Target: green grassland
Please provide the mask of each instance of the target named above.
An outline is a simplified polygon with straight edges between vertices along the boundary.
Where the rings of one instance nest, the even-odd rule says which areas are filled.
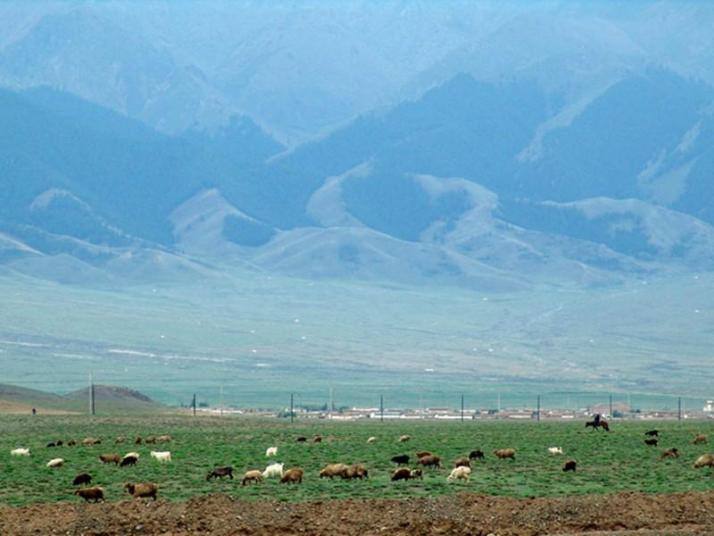
[[[497,294],[457,288],[415,288],[353,282],[309,281],[245,272],[224,283],[196,281],[192,286],[141,286],[106,289],[67,286],[15,277],[0,277],[0,382],[62,393],[84,387],[91,371],[98,383],[128,386],[166,404],[188,403],[195,392],[200,400],[217,405],[222,385],[226,405],[283,408],[294,391],[302,404],[324,404],[332,387],[336,405],[376,406],[382,393],[390,407],[455,406],[463,392],[470,407],[493,408],[500,393],[503,407],[533,406],[536,394],[554,394],[543,398],[543,407],[581,407],[606,401],[609,392],[622,402],[631,394],[635,407],[676,407],[676,395],[690,396],[687,407],[697,407],[712,394],[711,344],[714,339],[714,275],[708,274],[626,284],[616,288],[580,290],[542,289],[519,293]]]
[[[97,485],[104,486],[108,501],[127,499],[122,483],[133,481],[151,481],[160,484],[160,498],[176,500],[217,492],[248,500],[267,499],[298,501],[364,497],[375,498],[433,496],[467,491],[518,497],[609,493],[621,491],[670,492],[714,489],[714,472],[708,468],[696,470],[691,466],[696,457],[713,449],[711,445],[691,445],[695,433],[714,435],[714,422],[615,422],[611,433],[585,430],[582,422],[561,423],[453,422],[371,422],[339,423],[320,421],[297,421],[294,425],[277,420],[223,417],[158,416],[90,419],[82,416],[22,417],[0,416],[0,503],[15,505],[42,502],[81,500],[72,495],[72,480],[77,473],[89,472]],[[446,466],[440,470],[425,470],[424,481],[390,482],[391,456],[427,449],[441,456]],[[271,479],[259,485],[242,487],[239,480],[244,470],[264,468],[272,460],[304,468],[306,475],[302,485],[288,486]],[[368,481],[319,480],[318,469],[331,462],[364,463],[371,474]],[[486,452],[486,460],[474,463],[471,482],[448,483],[446,478],[454,459],[478,447]],[[98,454],[115,452],[122,454],[134,450],[142,455],[136,467],[123,468],[101,465]],[[159,445],[114,444],[114,438],[169,434],[175,439],[172,443]],[[81,439],[87,435],[104,439],[100,446],[45,448],[46,442],[58,439]],[[215,466],[231,464],[238,479],[206,482],[206,473]],[[660,447],[645,446],[643,433],[654,426],[661,431]],[[516,461],[498,460],[491,453],[493,448],[516,447]],[[150,458],[150,449],[171,450],[173,462],[163,465]],[[659,461],[657,456],[665,448],[677,446],[683,455],[678,459]],[[561,466],[566,459],[578,460],[577,473],[562,473]],[[49,459],[60,456],[67,461],[62,469],[50,469],[44,466]],[[32,457],[10,457],[11,448],[31,447]],[[323,443],[296,443],[297,436],[322,435]],[[565,456],[550,456],[545,449],[551,446],[562,446]],[[267,460],[264,449],[277,445],[279,456]],[[396,441],[401,433],[413,437],[407,444]],[[366,443],[369,436],[377,437],[375,444]]]

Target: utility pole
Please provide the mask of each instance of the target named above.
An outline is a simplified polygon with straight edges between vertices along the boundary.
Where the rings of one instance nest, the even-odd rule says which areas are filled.
[[[383,394],[380,394],[380,422],[383,422],[384,416],[384,405]]]
[[[294,421],[294,393],[290,393],[290,417],[291,425]]]
[[[222,418],[223,414],[223,386],[221,383],[220,388],[220,415]]]
[[[500,390],[497,395],[497,413],[501,414],[500,413],[501,409],[501,395]]]
[[[464,396],[462,393],[461,398],[461,422],[464,422]]]
[[[613,400],[612,395],[610,392],[609,399],[609,417],[612,418],[613,418]]]
[[[678,397],[678,421],[681,421],[682,417],[682,401],[681,397],[682,396]]]
[[[541,395],[537,395],[537,410],[536,414],[537,422],[540,422],[540,417],[541,399]]]
[[[192,403],[192,410],[193,416],[196,416],[196,393],[193,394]]]
[[[89,414],[93,416],[95,413],[95,393],[93,379],[93,375],[91,371],[89,374]]]
[[[332,416],[332,412],[334,408],[333,387],[329,387],[329,402],[328,415],[330,419]]]

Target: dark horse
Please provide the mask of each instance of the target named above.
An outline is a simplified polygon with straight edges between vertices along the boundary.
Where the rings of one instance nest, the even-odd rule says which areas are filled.
[[[585,423],[585,427],[592,427],[594,431],[595,429],[602,427],[605,431],[609,432],[609,425],[607,421],[601,418],[600,414],[596,414],[592,421],[588,421]]]

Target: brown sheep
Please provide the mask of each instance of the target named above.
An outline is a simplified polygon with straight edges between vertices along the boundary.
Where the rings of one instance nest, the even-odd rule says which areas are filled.
[[[109,454],[103,454],[99,456],[99,458],[103,464],[108,464],[113,463],[117,465],[121,462],[121,458],[119,454],[116,454],[113,453]]]
[[[408,435],[404,435],[400,436],[398,441],[401,442],[406,442],[410,440],[412,438]]]
[[[222,478],[226,476],[233,480],[233,468],[230,466],[225,466],[223,467],[215,467],[212,471],[207,474],[206,480],[208,481],[212,478]]]
[[[694,468],[699,468],[707,466],[714,468],[714,454],[708,453],[710,454],[705,454],[701,456],[696,460],[694,464]]]
[[[321,443],[322,441],[322,437],[318,435],[314,437],[312,441],[314,442],[312,443]]]
[[[420,452],[416,452],[416,456],[418,459],[427,456],[429,456],[434,455],[431,452],[427,451],[418,451]]]
[[[343,463],[336,463],[332,464],[329,464],[322,469],[319,473],[319,478],[329,478],[331,479],[336,476],[340,476],[347,470],[349,466]]]
[[[92,479],[91,475],[90,475],[86,473],[83,473],[78,475],[74,478],[73,483],[74,486],[81,485],[85,485],[90,484]]]
[[[441,468],[440,457],[436,455],[428,455],[430,456],[425,456],[418,459],[417,463],[425,467],[434,467]]]
[[[304,473],[303,469],[299,468],[291,468],[286,471],[279,482],[288,484],[293,483],[297,484],[302,483]]]
[[[104,501],[104,493],[103,488],[99,487],[94,487],[90,488],[81,488],[74,491],[74,494],[80,496],[88,503],[91,499],[94,502]]]
[[[169,435],[161,435],[156,438],[156,442],[159,443],[165,443],[170,442],[173,440],[171,436]]]
[[[85,446],[93,446],[99,444],[101,444],[101,439],[100,439],[89,437],[86,438],[82,440],[82,445]]]
[[[470,459],[467,457],[461,457],[457,459],[456,458],[454,465],[455,468],[462,466],[471,468],[470,467]]]
[[[563,466],[562,470],[565,472],[571,471],[575,473],[577,464],[575,460],[567,460]]]
[[[144,439],[144,443],[147,444],[154,444],[157,442],[157,438],[154,436],[148,436],[148,437]]]
[[[411,470],[407,468],[399,468],[394,471],[391,476],[391,481],[407,480],[411,479],[422,478],[422,471],[418,469],[414,470]]]
[[[241,482],[242,487],[251,482],[258,484],[263,481],[263,476],[260,470],[248,470],[244,475]]]
[[[505,459],[509,458],[513,460],[515,460],[515,453],[516,453],[515,449],[511,448],[506,448],[502,449],[497,449],[492,452],[500,459]]]
[[[707,436],[703,434],[698,434],[694,439],[692,443],[695,444],[707,444],[708,442]]]
[[[340,475],[343,480],[357,479],[361,480],[365,478],[369,479],[368,471],[363,465],[359,464],[348,466]]]
[[[126,491],[135,498],[141,498],[150,497],[154,499],[152,500],[157,500],[158,485],[151,483],[127,483],[125,486]]]
[[[678,449],[674,447],[664,451],[660,456],[660,459],[671,458],[678,458],[679,454]]]

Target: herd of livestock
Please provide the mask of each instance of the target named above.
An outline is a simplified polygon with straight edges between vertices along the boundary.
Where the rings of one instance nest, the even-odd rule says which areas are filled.
[[[390,459],[396,466],[390,476],[391,481],[422,479],[424,469],[443,468],[441,456],[428,451],[415,452],[417,469],[407,467],[412,459],[407,453],[394,456]],[[265,479],[277,478],[283,484],[300,484],[306,472],[302,468],[296,467],[285,469],[283,463],[270,463],[264,470],[252,469],[245,472],[241,480],[241,485],[259,484]],[[319,478],[339,478],[343,480],[369,479],[368,469],[362,464],[330,463],[319,471]],[[471,464],[486,457],[481,449],[474,449],[467,455],[459,457],[453,462],[453,467],[446,479],[451,482],[459,480],[468,481],[471,475]],[[80,486],[73,493],[87,501],[104,501],[104,488],[97,486],[90,487],[93,477],[87,472],[78,474],[73,480],[73,486]],[[132,451],[125,454],[105,453],[97,457],[102,464],[113,464],[119,467],[135,466],[139,461],[140,453]],[[134,498],[151,498],[156,500],[159,487],[155,482],[126,483],[124,489]],[[79,442],[72,440],[65,442],[59,440],[48,443],[46,447],[77,446],[90,447],[102,444],[101,439],[89,437]],[[227,478],[234,479],[233,468],[229,466],[219,466],[212,469],[206,476],[206,480]],[[168,435],[144,437],[136,437],[134,444],[172,443],[173,438]],[[714,454],[703,454],[694,461],[694,468],[709,467],[714,468]],[[150,456],[158,463],[171,463],[171,451],[150,450]],[[515,460],[517,451],[513,448],[502,448],[492,451],[496,458]],[[658,444],[659,430],[649,430],[645,435],[644,443],[655,448]],[[46,463],[47,468],[58,469],[65,465],[65,459],[56,456]],[[661,452],[660,459],[680,457],[678,448],[671,448]],[[576,471],[577,461],[569,458],[562,466],[563,472]],[[9,453],[13,456],[31,456],[30,448],[15,448]],[[551,456],[564,455],[561,447],[554,446],[546,449]],[[709,441],[705,435],[697,434],[693,440],[692,444],[705,444]],[[279,447],[273,446],[266,449],[265,456],[269,458],[277,456]],[[410,435],[401,435],[397,442],[404,443],[410,441]],[[127,438],[117,437],[114,444],[124,443]],[[300,435],[296,442],[307,442],[308,438]],[[310,441],[317,443],[322,441],[321,436],[316,436]],[[369,437],[367,443],[376,443],[377,437]]]

